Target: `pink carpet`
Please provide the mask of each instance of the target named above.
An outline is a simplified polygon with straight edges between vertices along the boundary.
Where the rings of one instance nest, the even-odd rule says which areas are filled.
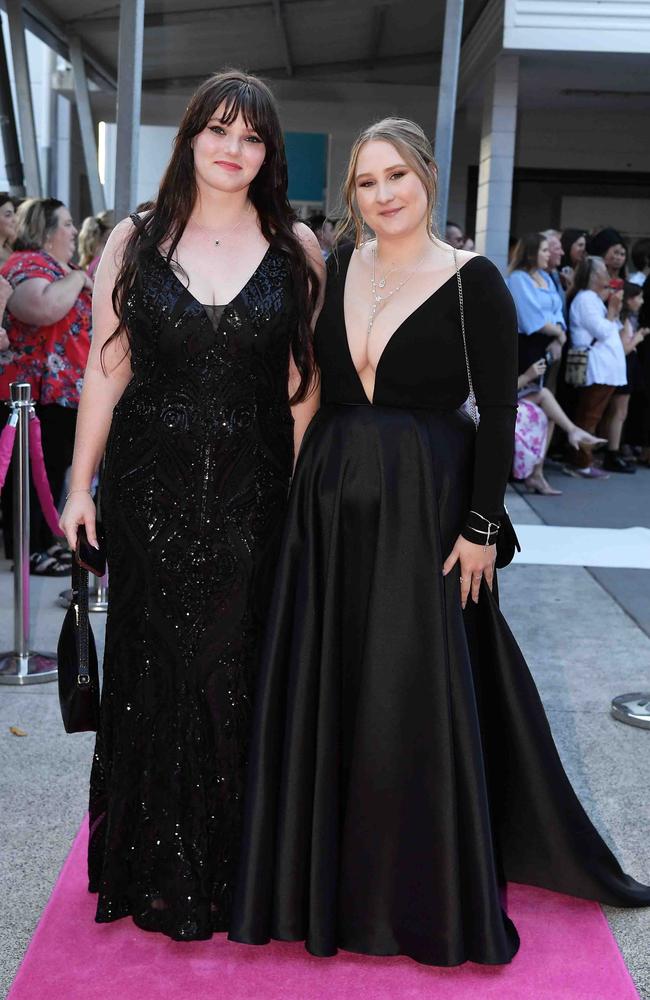
[[[260,948],[229,943],[222,934],[209,941],[184,944],[138,930],[128,918],[109,925],[94,924],[95,897],[87,893],[85,865],[86,823],[74,843],[9,994],[8,1000],[251,1000],[459,1000],[638,1000],[638,995],[598,904],[516,884],[509,887],[509,910],[521,936],[521,949],[509,967],[486,967],[469,964],[451,970],[426,967],[404,958],[371,958],[342,952],[334,959],[317,959],[308,955],[300,944],[275,944]]]

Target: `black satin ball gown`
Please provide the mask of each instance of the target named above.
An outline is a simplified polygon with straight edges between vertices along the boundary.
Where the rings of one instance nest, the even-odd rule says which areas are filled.
[[[650,890],[624,874],[580,805],[561,765],[535,685],[493,594],[483,582],[478,604],[461,608],[458,566],[444,579],[441,567],[472,510],[492,517],[501,510],[511,456],[516,405],[516,320],[512,300],[496,268],[484,258],[472,257],[462,268],[469,360],[481,417],[478,433],[461,406],[468,393],[455,276],[421,304],[394,334],[378,363],[373,404],[367,399],[350,357],[343,315],[343,292],[350,252],[330,260],[326,301],[315,334],[322,379],[322,406],[307,430],[292,484],[287,524],[262,657],[251,752],[243,842],[230,937],[258,945],[271,939],[304,940],[310,953],[329,957],[339,948],[372,955],[407,955],[425,964],[508,963],[518,949],[518,935],[506,912],[505,881],[513,880],[622,906],[650,905]]]
[[[293,422],[288,401],[289,347],[296,315],[287,258],[270,248],[250,279],[229,305],[208,307],[196,300],[157,251],[145,258],[129,299],[133,378],[115,408],[106,452],[102,504],[111,577],[100,723],[91,778],[89,869],[90,890],[98,893],[97,920],[102,923],[130,914],[139,926],[181,940],[203,939],[228,927],[238,848],[251,712],[251,689],[282,531],[293,461]]]

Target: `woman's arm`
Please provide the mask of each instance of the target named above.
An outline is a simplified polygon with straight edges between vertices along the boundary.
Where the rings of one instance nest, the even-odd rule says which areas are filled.
[[[473,485],[467,522],[443,568],[445,576],[458,560],[461,567],[461,600],[464,607],[470,594],[474,601],[478,601],[481,578],[491,587],[496,549],[495,544],[485,544],[493,538],[485,534],[504,512],[504,496],[512,461],[517,404],[517,317],[514,302],[497,268],[487,258],[480,258],[466,274],[462,271],[466,336],[470,368],[480,417],[474,452]]]
[[[110,343],[104,352],[102,365],[102,348],[117,327],[119,321],[112,306],[112,293],[121,262],[124,243],[132,229],[131,220],[123,220],[111,233],[97,271],[93,297],[93,337],[79,405],[69,496],[59,523],[71,547],[75,547],[78,524],[85,524],[90,543],[96,545],[95,508],[89,494],[91,484],[103,454],[112,418],[112,412],[132,376],[129,351],[124,336]]]
[[[517,384],[517,388],[520,390],[530,383],[539,379],[545,374],[547,368],[545,359],[543,358],[535,362],[518,377]]]
[[[325,265],[318,241],[314,233],[304,223],[297,223],[294,230],[302,244],[310,264],[315,270],[319,280],[319,294],[311,324],[312,334],[323,304],[325,289]],[[292,413],[294,421],[294,467],[297,459],[305,432],[320,404],[320,386],[318,378],[315,372],[307,397],[302,401],[292,406]],[[300,382],[300,376],[292,354],[290,361],[289,384],[288,390],[290,399],[295,392]]]
[[[619,325],[616,319],[603,315],[603,308],[602,301],[595,292],[590,293],[585,292],[580,303],[579,324],[594,339],[600,341],[608,339],[619,330]]]
[[[633,352],[636,348],[644,339],[644,334],[639,331],[634,331],[628,317],[621,327],[619,332],[621,337],[625,354],[627,355]]]
[[[10,313],[22,322],[34,326],[50,326],[64,317],[72,308],[84,287],[92,288],[92,282],[82,270],[73,270],[68,274],[57,280],[49,282],[45,278],[35,277],[24,280],[16,287],[7,304]]]

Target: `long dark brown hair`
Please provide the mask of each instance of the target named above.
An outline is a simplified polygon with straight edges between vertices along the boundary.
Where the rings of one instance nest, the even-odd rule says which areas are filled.
[[[290,264],[298,319],[291,345],[293,357],[300,376],[300,383],[290,402],[299,403],[309,394],[314,374],[314,366],[310,325],[319,292],[319,278],[293,228],[296,216],[288,200],[288,178],[284,142],[275,100],[269,88],[259,79],[236,70],[226,70],[207,79],[192,96],[174,140],[172,155],[160,185],[154,207],[133,230],[125,243],[122,261],[112,294],[113,306],[120,324],[103,346],[124,335],[130,343],[127,319],[127,300],[144,256],[169,241],[166,260],[172,267],[172,258],[194,208],[197,192],[192,141],[205,127],[218,108],[222,109],[221,123],[229,125],[241,114],[247,125],[259,135],[266,147],[265,161],[249,187],[249,197],[258,215],[263,236],[274,249],[286,255]]]
[[[537,269],[537,262],[539,250],[542,243],[548,238],[539,232],[529,232],[520,238],[515,246],[509,268],[510,273],[520,269],[530,273]]]

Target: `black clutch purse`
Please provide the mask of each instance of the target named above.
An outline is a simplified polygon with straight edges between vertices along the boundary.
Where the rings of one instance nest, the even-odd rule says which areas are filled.
[[[512,561],[516,550],[520,552],[521,548],[519,541],[507,511],[498,518],[499,524],[499,530],[496,543],[496,556],[495,565],[498,570],[509,565]]]
[[[99,719],[99,707],[100,697],[98,663],[95,641],[89,621],[88,604],[88,561],[84,557],[89,548],[84,527],[79,526],[78,543],[72,566],[72,599],[64,620],[57,647],[59,700],[64,727],[67,733],[97,731]],[[91,569],[97,576],[102,576],[105,570],[105,555],[102,547],[99,551],[94,549]]]

